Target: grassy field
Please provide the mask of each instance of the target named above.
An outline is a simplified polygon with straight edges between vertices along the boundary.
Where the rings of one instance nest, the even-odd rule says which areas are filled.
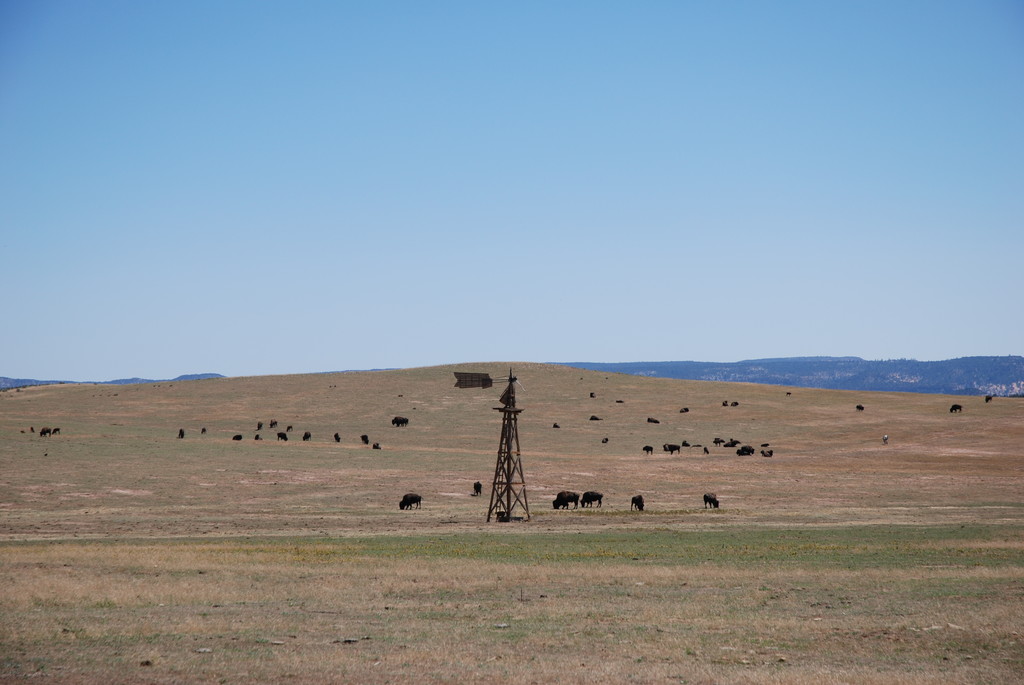
[[[1024,660],[1024,400],[836,391],[647,378],[518,363],[521,452],[532,516],[529,522],[485,523],[500,429],[499,388],[455,390],[453,369],[507,374],[508,363],[391,371],[222,379],[132,386],[63,385],[0,392],[0,681],[44,676],[48,682],[344,682],[361,683],[597,680],[648,683],[1019,683]],[[550,500],[562,489],[605,493],[601,509],[553,511]],[[716,437],[774,450],[770,459],[712,445]],[[423,495],[422,509],[399,512],[398,501],[406,491]],[[669,456],[660,446],[684,441],[708,446]],[[721,509],[703,509],[704,492],[717,492]],[[634,494],[645,496],[645,512],[629,511]],[[280,423],[253,440],[257,421]],[[42,426],[61,427],[57,436],[38,437]],[[411,419],[406,429],[390,425],[396,414]],[[477,479],[485,484],[484,497],[469,496]],[[288,442],[274,439],[289,424]],[[362,445],[361,433],[383,449]]]

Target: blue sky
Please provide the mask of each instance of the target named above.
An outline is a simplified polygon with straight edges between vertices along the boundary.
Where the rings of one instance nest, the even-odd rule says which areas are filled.
[[[6,325],[0,340],[0,376],[79,380],[217,372],[232,376],[417,366],[476,361],[733,361],[760,357],[832,355],[929,360],[1024,353],[1024,4],[1017,1],[709,2],[369,2],[0,0],[0,249]]]

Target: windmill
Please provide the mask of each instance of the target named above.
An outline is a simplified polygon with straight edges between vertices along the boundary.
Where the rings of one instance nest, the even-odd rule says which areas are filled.
[[[529,520],[530,516],[524,478],[522,468],[517,423],[518,414],[523,410],[516,408],[515,395],[515,385],[517,381],[510,368],[507,386],[499,400],[503,406],[493,408],[502,413],[502,426],[487,521],[490,522],[494,518],[499,522],[507,522],[515,520]],[[455,372],[456,380],[455,388],[491,388],[494,382],[488,374],[479,373]],[[521,515],[515,515],[517,509],[521,509]]]

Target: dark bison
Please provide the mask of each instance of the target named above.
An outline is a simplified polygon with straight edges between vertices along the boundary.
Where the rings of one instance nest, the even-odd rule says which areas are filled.
[[[719,446],[723,444],[725,442],[724,439],[720,438],[721,437],[716,437],[713,441],[714,446]]]
[[[680,413],[687,413],[690,411],[688,407],[685,407],[680,409]]]
[[[392,420],[392,425],[396,427],[405,427],[409,424],[409,419],[405,417],[399,416],[395,416]]]
[[[288,441],[288,438],[287,433],[283,432],[278,432],[277,435],[277,440],[280,441]]]
[[[277,420],[271,420],[269,424],[269,428],[274,429],[272,428],[276,428],[278,424]]]
[[[735,401],[734,401],[730,403],[731,408],[732,407],[736,407],[739,406],[739,402]]]
[[[639,511],[644,511],[644,499],[642,495],[636,495],[631,498],[631,510],[635,509]]]
[[[302,440],[305,441],[310,441],[311,439],[311,432],[307,431],[303,434]]]
[[[602,444],[606,444],[609,442],[609,438],[606,437],[601,440]]]
[[[58,427],[53,427],[51,431],[51,436],[60,434],[60,428]]]
[[[262,440],[261,435],[257,433],[254,437],[254,440],[258,441]]]
[[[50,436],[52,432],[52,429],[48,427],[44,427],[39,430],[38,436],[43,437]],[[178,436],[181,437],[183,436]]]
[[[861,404],[859,404],[855,407],[857,411],[864,411],[865,407]]]
[[[334,438],[337,444],[341,442],[341,438],[339,433],[336,432],[334,435]]]
[[[719,502],[715,493],[705,493],[703,497],[704,503],[704,508],[719,508]]]
[[[286,432],[290,432],[293,430],[293,426],[292,425],[288,425],[286,428]]]
[[[237,441],[241,441],[244,437],[240,434],[235,434],[232,438],[232,440]],[[259,439],[259,436],[257,434],[256,439]]]
[[[263,429],[263,425],[264,425],[262,421],[258,421],[256,431],[260,431]]]
[[[958,413],[962,411],[962,406],[959,404],[954,404],[949,408],[950,413]]]
[[[399,505],[400,510],[405,510],[415,508],[420,508],[422,499],[420,495],[413,493],[406,493],[403,497]]]
[[[769,449],[770,450],[761,450],[761,454],[763,457],[770,458],[773,456],[773,450]]]
[[[376,450],[380,450],[381,448],[380,444],[376,442],[372,444],[372,449]]]
[[[581,500],[581,506],[586,507],[592,507],[595,501],[600,509],[602,505],[603,499],[603,494],[595,491],[587,491],[583,493]]]
[[[207,432],[207,430],[204,426],[201,430],[201,435],[205,435]]]
[[[985,398],[985,402],[988,403],[992,401],[993,397],[993,395],[986,395]]]
[[[648,417],[646,422],[653,424],[660,424],[659,420],[654,418]]]
[[[737,446],[741,444],[740,443],[739,441],[735,439],[730,439],[730,440],[722,445],[727,448],[732,448]]]
[[[653,453],[653,447],[649,445],[647,445],[643,447],[643,452],[644,452],[648,455],[652,455]]]
[[[553,501],[553,509],[569,509],[569,503],[572,503],[575,510],[579,505],[579,494],[571,491],[560,491]]]
[[[472,496],[480,496],[482,493],[482,483],[478,481],[473,484],[473,492]]]
[[[559,424],[557,422],[553,424],[552,428],[556,429],[560,428]]]
[[[602,420],[601,418],[595,415],[592,415],[589,420],[592,421],[598,421]]]
[[[177,438],[182,439],[185,437],[185,432],[183,428],[179,430]],[[43,430],[47,430],[49,429],[45,429]]]
[[[663,444],[663,451],[669,452],[671,456],[671,454],[678,453],[680,450],[680,446],[676,444]]]
[[[707,447],[703,447],[703,454],[708,455],[709,455],[709,450]]]
[[[364,445],[368,445],[369,444],[369,440],[368,435],[363,434],[359,437]]]
[[[755,454],[755,448],[749,445],[744,445],[736,451],[737,456],[747,456]]]

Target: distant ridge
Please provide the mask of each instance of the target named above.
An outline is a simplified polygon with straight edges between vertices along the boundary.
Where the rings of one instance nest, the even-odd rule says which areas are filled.
[[[179,376],[173,379],[153,380],[154,379],[133,378],[119,379],[107,381],[77,381],[55,380],[19,379],[4,377],[0,377],[0,389],[7,389],[21,387],[44,385],[85,383],[117,385],[143,384],[147,383],[198,380],[214,378],[224,378],[222,374],[210,373],[202,374],[188,374]]]
[[[804,357],[759,359],[728,363],[697,362],[693,361],[600,363],[574,362],[562,365],[592,370],[677,379],[755,383],[826,389],[909,392],[943,394],[1024,396],[1024,356],[995,357],[981,356],[929,362],[905,359],[870,361],[857,357]]]

